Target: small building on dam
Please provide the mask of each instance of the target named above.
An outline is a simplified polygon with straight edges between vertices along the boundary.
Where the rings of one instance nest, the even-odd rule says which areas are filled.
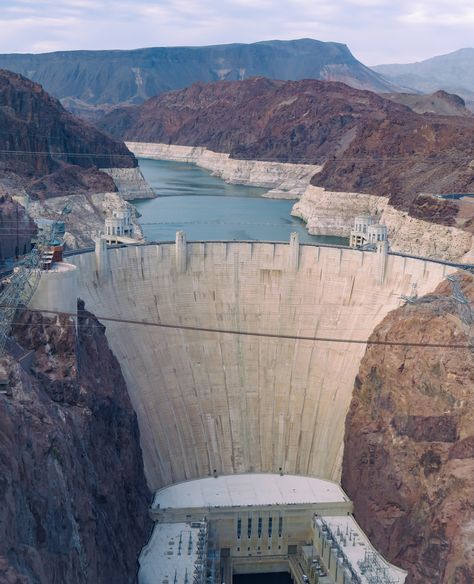
[[[120,363],[138,420],[147,481],[156,495],[151,511],[157,526],[140,559],[140,584],[198,583],[211,576],[215,582],[227,582],[233,573],[288,569],[296,581],[346,584],[403,583],[406,574],[385,562],[372,547],[352,517],[352,504],[339,486],[343,448],[344,426],[359,365],[374,327],[410,293],[414,285],[420,295],[430,292],[456,268],[443,263],[389,253],[385,240],[377,243],[374,251],[300,244],[294,235],[288,243],[256,242],[188,242],[181,232],[175,242],[109,248],[100,240],[94,252],[75,255],[67,259],[77,269],[64,272],[67,295],[79,296],[106,326],[108,341]],[[60,271],[39,286],[31,305],[47,310],[58,293]],[[48,290],[48,280],[56,287],[53,295]]]

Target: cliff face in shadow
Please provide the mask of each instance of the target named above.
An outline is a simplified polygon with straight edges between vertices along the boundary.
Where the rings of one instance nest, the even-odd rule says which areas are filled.
[[[77,339],[69,316],[46,318],[37,313],[24,312],[18,316],[14,332],[17,340],[25,350],[34,350],[30,374],[11,357],[7,363],[12,396],[0,395],[0,581],[6,584],[33,583],[44,584],[127,583],[136,581],[138,555],[147,538],[151,525],[147,512],[149,493],[145,483],[137,422],[118,363],[108,346],[103,327],[92,314],[82,310],[79,317]]]
[[[2,194],[0,188],[0,262],[4,260],[30,251],[32,237],[36,232],[36,227],[32,220],[28,217],[23,207],[6,195]]]
[[[62,194],[88,191],[95,192],[115,191],[116,187],[109,176],[99,171],[98,168],[119,167],[136,167],[136,160],[123,143],[112,138],[66,111],[57,100],[44,91],[41,86],[17,74],[0,69],[0,126],[2,130],[0,157],[0,182],[9,186],[14,177],[20,177],[24,188],[32,195],[40,198]]]
[[[472,349],[409,347],[369,345],[356,379],[353,398],[346,424],[342,485],[354,502],[356,517],[378,549],[396,564],[409,571],[407,583],[467,584],[474,581],[474,385],[474,354]],[[392,340],[405,342],[465,345],[472,341],[473,327],[473,314],[469,306],[452,297],[451,283],[446,281],[431,295],[393,311],[385,318],[372,335],[371,340]],[[472,303],[474,299],[473,277],[463,276],[461,285],[466,299]]]

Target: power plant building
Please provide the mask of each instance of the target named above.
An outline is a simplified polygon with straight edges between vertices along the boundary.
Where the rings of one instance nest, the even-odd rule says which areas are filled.
[[[201,526],[202,536],[201,549],[208,549],[207,572],[216,583],[231,582],[233,574],[289,571],[295,582],[321,584],[367,584],[377,582],[364,575],[371,574],[369,567],[374,566],[384,577],[379,584],[403,584],[406,573],[385,561],[374,549],[352,516],[353,505],[340,486],[332,481],[292,475],[256,473],[215,476],[180,483],[163,488],[156,493],[150,514],[156,522],[152,537],[140,556],[139,584],[164,584],[173,582],[174,574],[182,573],[188,556],[182,557],[188,542],[192,542],[194,526]],[[193,559],[198,565],[203,559],[197,556]],[[184,582],[183,573],[175,581]]]

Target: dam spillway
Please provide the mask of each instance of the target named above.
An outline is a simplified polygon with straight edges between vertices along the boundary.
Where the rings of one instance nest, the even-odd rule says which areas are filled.
[[[280,472],[339,480],[345,421],[361,356],[365,353],[365,344],[259,337],[143,326],[125,323],[107,322],[107,338],[121,365],[139,422],[146,474],[151,490],[192,478],[247,472]],[[94,314],[124,319],[273,334],[348,339],[367,339],[379,321],[400,303],[400,294],[410,294],[415,283],[419,295],[429,292],[453,269],[443,264],[411,258],[341,248],[256,242],[211,242],[169,243],[111,249],[104,255],[89,253],[72,257],[69,261],[77,266],[78,294]]]

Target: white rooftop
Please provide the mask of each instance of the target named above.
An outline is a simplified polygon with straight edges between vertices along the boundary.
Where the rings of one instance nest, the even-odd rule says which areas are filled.
[[[77,270],[77,266],[74,266],[76,265],[65,262],[54,262],[51,267],[49,271],[52,272],[65,272]]]
[[[343,516],[325,516],[322,518],[329,527],[339,545],[363,584],[370,584],[370,570],[363,563],[366,558],[366,551],[369,555],[375,553],[377,557],[378,569],[386,569],[386,577],[380,581],[387,582],[393,582],[393,584],[402,584],[407,576],[407,572],[387,562],[373,547],[364,532],[351,515]]]
[[[191,526],[198,524],[176,523],[156,523],[149,542],[141,552],[139,560],[140,567],[138,578],[139,584],[192,584],[195,564],[199,560],[197,547],[199,528]]]
[[[162,489],[156,492],[153,507],[162,509],[171,508],[190,508],[263,505],[275,505],[298,504],[344,502],[349,500],[340,486],[333,482],[315,478],[291,475],[267,474],[252,473],[220,476],[216,478],[211,477],[179,483]]]

